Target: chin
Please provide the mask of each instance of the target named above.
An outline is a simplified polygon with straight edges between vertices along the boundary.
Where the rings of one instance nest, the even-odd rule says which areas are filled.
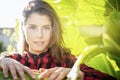
[[[40,52],[45,52],[47,50],[42,49],[38,49],[35,51]]]

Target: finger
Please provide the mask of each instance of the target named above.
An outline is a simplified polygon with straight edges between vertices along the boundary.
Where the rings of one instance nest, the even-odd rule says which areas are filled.
[[[8,66],[11,74],[12,74],[13,79],[16,80],[17,80],[18,77],[17,76],[16,68],[15,68],[14,64],[7,64],[10,66]]]
[[[49,69],[46,70],[38,76],[40,79],[49,77],[57,68],[57,67]]]
[[[8,76],[8,68],[5,64],[3,68],[2,66],[4,77],[7,78]]]
[[[1,61],[1,63],[0,63],[3,70],[4,77],[7,78],[8,76],[8,67],[5,61],[7,60],[3,58]]]
[[[23,67],[25,72],[32,78],[35,79],[35,77],[33,73],[30,69],[31,68],[29,68],[25,66],[21,66]]]
[[[48,77],[51,73],[50,70],[46,70],[38,76],[40,79]]]
[[[57,69],[54,73],[52,73],[49,78],[51,80],[63,80],[61,79],[65,78],[65,76],[69,73],[70,69],[68,68],[61,68]]]
[[[16,67],[16,69],[19,75],[22,80],[26,80],[24,70],[20,64],[17,64]]]
[[[70,70],[69,67],[68,69],[64,69],[60,71],[59,72],[58,77],[57,75],[56,80],[62,80],[66,77]]]
[[[78,78],[82,80],[84,79],[84,73],[81,71],[76,72],[78,73]]]
[[[39,73],[41,73],[45,71],[47,69],[43,68],[40,68],[39,71]]]
[[[20,77],[22,80],[26,80],[25,74],[23,70],[21,69],[19,69],[18,73]]]
[[[30,69],[30,71],[31,71],[33,75],[40,74],[38,70]]]
[[[59,71],[56,71],[52,73],[48,79],[49,80],[58,80],[56,78],[58,77],[59,73]]]

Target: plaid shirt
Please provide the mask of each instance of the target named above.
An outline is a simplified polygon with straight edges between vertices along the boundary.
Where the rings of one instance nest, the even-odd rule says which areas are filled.
[[[55,62],[55,59],[51,57],[51,55],[48,51],[39,55],[31,54],[29,51],[28,53],[23,55],[17,54],[16,54],[9,56],[5,56],[8,57],[12,58],[18,61],[24,65],[32,69],[47,68],[47,69],[55,67],[67,67],[72,68],[72,67],[74,64],[76,60],[76,58],[72,55],[71,54],[69,58],[67,58],[65,57],[66,60],[60,63],[61,62]],[[80,65],[80,69],[83,73],[84,71],[84,80],[118,80],[113,77],[107,74],[94,69],[85,65],[86,64],[82,64]]]

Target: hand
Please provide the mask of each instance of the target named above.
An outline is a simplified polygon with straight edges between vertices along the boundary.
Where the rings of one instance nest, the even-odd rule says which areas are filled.
[[[4,77],[7,78],[8,76],[9,70],[10,72],[11,73],[14,80],[17,80],[18,78],[18,76],[19,75],[21,79],[22,80],[26,80],[25,76],[25,72],[31,76],[29,77],[35,78],[33,74],[29,68],[22,65],[22,64],[15,60],[10,58],[5,58],[1,59],[0,63],[1,61],[1,68],[3,69]],[[17,76],[17,72],[19,74]]]
[[[53,68],[47,69],[39,75],[40,80],[41,79],[46,78],[48,78],[48,80],[61,80],[65,78],[71,69],[70,68],[57,67]]]

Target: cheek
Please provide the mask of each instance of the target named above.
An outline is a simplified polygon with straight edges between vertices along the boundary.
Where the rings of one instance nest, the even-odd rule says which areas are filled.
[[[49,42],[52,38],[52,31],[49,36]]]
[[[31,40],[31,36],[30,35],[26,35],[26,41],[29,43]]]
[[[25,38],[27,43],[29,44],[30,42],[33,38],[32,34],[27,32],[26,30],[25,34]]]
[[[49,38],[48,39],[48,43],[51,44],[52,40],[52,35],[53,37],[52,33],[48,36]]]
[[[48,44],[50,44],[47,46],[51,47],[54,43],[54,38],[52,37],[54,37],[51,33],[48,43],[49,42]]]

